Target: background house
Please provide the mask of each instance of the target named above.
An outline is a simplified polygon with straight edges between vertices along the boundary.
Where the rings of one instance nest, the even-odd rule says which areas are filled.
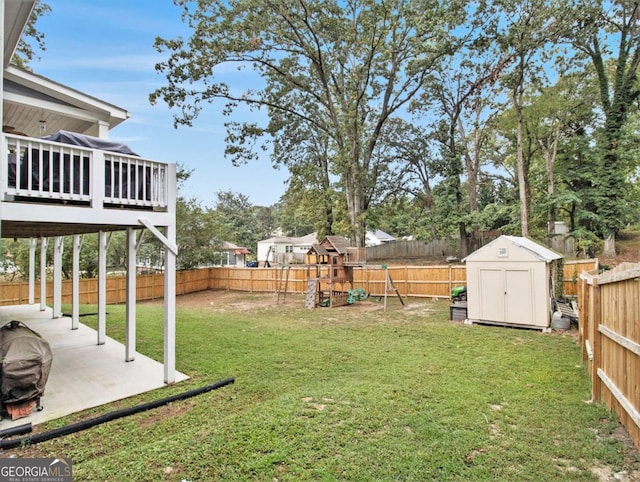
[[[246,266],[246,255],[251,253],[247,248],[238,246],[229,242],[224,242],[221,247],[216,250],[213,254],[213,266],[223,266],[230,267],[228,266],[242,267]]]
[[[312,233],[302,237],[273,237],[257,242],[257,260],[262,267],[267,262],[270,264],[304,263],[306,254],[313,245],[318,243],[316,233]]]
[[[372,246],[376,246],[381,245],[388,242],[396,241],[396,238],[385,232],[380,230],[376,230],[374,231],[367,231],[365,237],[365,246],[367,247]]]

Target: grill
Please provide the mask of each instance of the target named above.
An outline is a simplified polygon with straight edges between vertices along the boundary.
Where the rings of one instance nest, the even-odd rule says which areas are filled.
[[[10,415],[13,420],[29,415],[34,408],[41,410],[40,398],[44,395],[44,391],[52,363],[52,355],[49,343],[39,334],[31,329],[24,322],[14,320],[7,323],[0,328],[0,358],[1,362],[0,383],[0,402],[4,410]]]

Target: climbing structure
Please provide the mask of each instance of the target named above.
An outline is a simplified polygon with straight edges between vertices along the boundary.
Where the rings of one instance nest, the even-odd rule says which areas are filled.
[[[348,239],[338,236],[326,236],[322,242],[311,247],[306,256],[307,277],[308,283],[305,307],[310,308],[321,306],[334,307],[348,305],[350,298],[350,292],[353,292],[353,267],[365,265],[366,261],[366,248],[351,247]]]

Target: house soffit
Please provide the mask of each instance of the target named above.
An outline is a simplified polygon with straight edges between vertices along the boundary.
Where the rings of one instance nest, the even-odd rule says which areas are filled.
[[[72,104],[63,101],[43,92],[40,92],[27,86],[20,84],[10,79],[6,78],[3,85],[5,94],[12,94],[16,96],[25,97],[31,99],[32,103],[39,101],[43,101],[62,105],[72,107]]]
[[[3,21],[4,43],[3,47],[4,51],[4,68],[8,65],[12,58],[32,11],[35,4],[35,0],[4,0],[4,16]]]
[[[129,118],[129,114],[126,110],[51,80],[45,77],[14,66],[8,66],[4,72],[4,78],[7,85],[4,90],[3,95],[14,102],[54,111],[58,106],[61,115],[78,118],[88,121],[104,120],[112,128]]]

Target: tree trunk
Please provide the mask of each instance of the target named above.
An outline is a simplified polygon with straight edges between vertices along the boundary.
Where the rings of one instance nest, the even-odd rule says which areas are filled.
[[[468,241],[466,233],[466,227],[465,223],[461,222],[459,226],[460,245],[459,254],[461,258],[466,257],[469,253]]]
[[[519,192],[520,206],[521,234],[523,237],[527,237],[529,233],[528,216],[528,201],[527,188],[528,174],[525,169],[524,150],[524,132],[523,134],[524,122],[521,105],[514,92],[513,102],[517,115],[517,137],[516,141],[517,159],[517,168]]]
[[[547,160],[548,180],[548,195],[549,199],[548,218],[548,234],[552,235],[555,234],[555,229],[556,213],[552,198],[554,194],[554,188],[553,169],[552,164],[549,164],[549,160]]]
[[[365,247],[365,227],[363,213],[363,197],[362,193],[354,181],[353,182],[351,173],[350,174],[345,175],[345,191],[347,203],[347,209],[352,231],[352,236],[356,247]]]
[[[481,131],[478,126],[479,122],[476,123],[473,133],[473,151],[471,156],[468,147],[469,143],[462,120],[459,117],[458,122],[460,136],[465,147],[464,151],[465,167],[467,175],[467,180],[469,188],[469,212],[473,214],[478,211],[477,199],[478,197],[478,177],[480,169],[481,149],[481,144],[482,140]],[[465,247],[465,252],[461,255],[464,257],[469,253],[476,250],[479,246],[479,233],[477,227],[473,226],[470,238],[466,240]],[[481,106],[478,102],[475,111],[476,117],[476,121],[480,121],[481,111]]]
[[[539,142],[541,148],[544,153],[546,163],[547,183],[547,192],[549,201],[548,216],[548,234],[552,236],[555,232],[556,210],[552,200],[555,193],[554,180],[554,166],[560,135],[560,126],[558,123],[554,128],[550,145],[546,145],[541,139]]]
[[[616,255],[615,236],[615,234],[609,234],[604,240],[604,247],[602,255],[606,257],[612,257]]]

